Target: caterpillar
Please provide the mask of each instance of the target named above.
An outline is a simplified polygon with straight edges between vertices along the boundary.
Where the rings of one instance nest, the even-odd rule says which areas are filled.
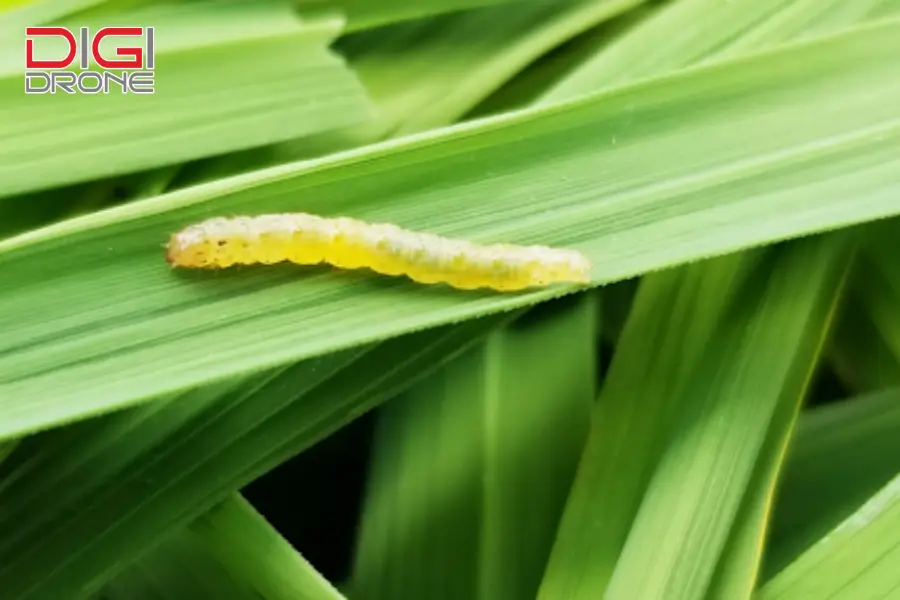
[[[558,283],[589,284],[590,261],[578,251],[540,246],[519,246],[507,244],[480,245],[469,241],[441,237],[435,234],[409,231],[388,223],[367,223],[346,217],[326,218],[304,213],[210,218],[172,234],[166,248],[166,258],[171,267],[194,268],[223,268],[240,264],[272,264],[286,261],[303,265],[326,263],[342,269],[367,268],[383,275],[402,276],[423,284],[443,283],[458,289],[469,290],[484,288],[500,291],[516,291]]]

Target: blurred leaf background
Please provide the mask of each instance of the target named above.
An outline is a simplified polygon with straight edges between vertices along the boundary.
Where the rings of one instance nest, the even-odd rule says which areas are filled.
[[[0,7],[0,592],[1,600],[134,599],[732,600],[900,598],[900,245],[900,3],[895,0],[381,0],[5,0]],[[591,290],[557,288],[513,295],[461,292],[362,273],[280,266],[206,274],[171,272],[161,250],[170,232],[206,216],[273,211],[346,215],[477,240],[552,244],[580,249],[594,261]],[[154,24],[157,34],[156,94],[144,96],[24,95],[24,27],[58,25]]]

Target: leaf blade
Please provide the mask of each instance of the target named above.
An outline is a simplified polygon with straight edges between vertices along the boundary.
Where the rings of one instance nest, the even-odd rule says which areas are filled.
[[[900,65],[889,59],[900,46],[900,22],[891,22],[741,61],[717,65],[584,99],[382,144],[320,160],[284,166],[197,187],[53,226],[0,242],[0,261],[10,292],[0,298],[0,327],[9,332],[0,343],[0,437],[12,436],[144,401],[153,396],[436,325],[530,305],[570,290],[563,288],[509,296],[453,294],[391,280],[328,272],[304,280],[279,267],[213,276],[173,276],[162,259],[160,245],[169,232],[209,213],[297,209],[296,197],[308,198],[303,209],[326,214],[342,213],[481,240],[552,243],[579,248],[595,260],[594,285],[764,243],[899,214],[897,180],[900,140]],[[694,152],[683,151],[700,134],[706,142]],[[720,128],[732,121],[742,124],[723,138]],[[622,144],[609,139],[609,127],[620,128]],[[493,177],[485,180],[482,164],[492,164]],[[730,142],[737,133],[747,136],[740,147]],[[3,400],[22,396],[30,398],[28,405]],[[814,97],[821,112],[809,115]],[[757,90],[749,101],[740,91]],[[54,372],[53,387],[42,376]],[[864,95],[848,82],[866,86]],[[402,294],[404,311],[395,311]],[[537,202],[522,203],[523,193]]]

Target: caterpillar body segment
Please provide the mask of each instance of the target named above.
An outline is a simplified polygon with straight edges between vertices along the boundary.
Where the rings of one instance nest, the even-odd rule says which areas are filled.
[[[584,255],[575,251],[544,246],[520,246],[505,244],[482,245],[463,240],[445,238],[434,234],[409,231],[392,224],[382,223],[371,224],[345,217],[328,218],[302,213],[293,213],[227,218],[213,218],[190,226],[172,235],[167,246],[167,260],[173,267],[194,268],[225,268],[233,265],[272,264],[287,261],[302,265],[328,264],[343,269],[367,268],[384,275],[403,276],[424,284],[445,283],[455,288],[467,290],[485,288],[501,291],[516,291],[559,283],[589,284],[590,263]]]

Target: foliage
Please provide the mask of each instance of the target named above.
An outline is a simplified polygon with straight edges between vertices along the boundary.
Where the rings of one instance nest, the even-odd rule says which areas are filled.
[[[900,320],[900,270],[895,259],[900,193],[900,7],[896,0],[668,0],[432,0],[418,1],[9,0],[0,3],[0,536],[0,597],[14,599],[516,599],[700,600],[892,597],[900,587],[900,453]],[[365,273],[279,266],[201,273],[171,271],[161,249],[171,231],[207,216],[277,211],[346,215],[476,240],[550,244],[580,249],[594,262],[590,289],[562,286],[521,294],[468,293]],[[328,582],[240,492],[372,410],[377,423],[371,445],[355,447],[370,459],[348,580]],[[22,28],[39,24],[102,25],[112,21],[155,25],[158,32],[157,92],[153,95],[23,95]],[[316,492],[316,483],[301,472],[289,499]]]

